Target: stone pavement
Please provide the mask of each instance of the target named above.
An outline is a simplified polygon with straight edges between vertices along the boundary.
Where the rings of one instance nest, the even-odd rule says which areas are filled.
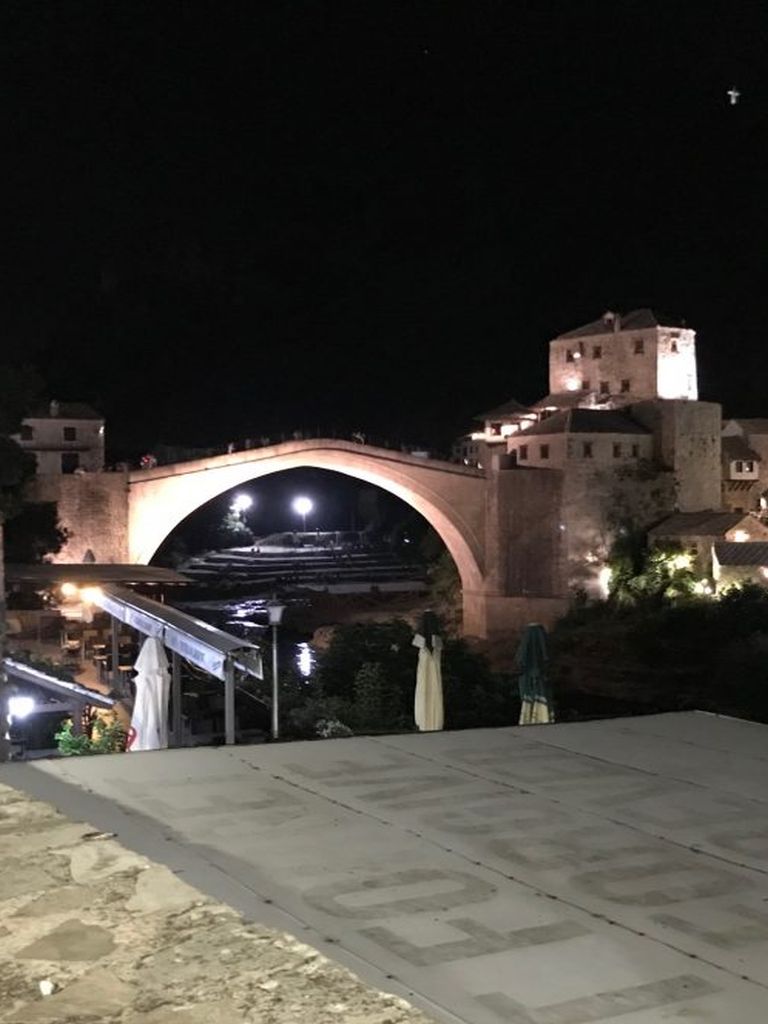
[[[259,922],[281,928],[346,965],[377,986],[407,997],[436,1020],[477,1024],[554,1024],[691,1022],[766,1024],[768,1012],[768,727],[696,713],[549,726],[166,752],[5,766],[0,779],[53,802],[64,811],[117,834],[124,845],[171,867],[175,875]]]
[[[237,913],[207,897],[176,877],[168,868],[151,862],[88,825],[67,820],[49,805],[33,800],[8,786],[0,785],[0,1021],[9,1024],[239,1024],[338,1024],[428,1024],[428,1020],[397,997],[382,995],[293,937],[244,922]]]

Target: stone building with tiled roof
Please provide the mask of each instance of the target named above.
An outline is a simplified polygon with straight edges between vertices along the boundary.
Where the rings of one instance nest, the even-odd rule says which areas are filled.
[[[35,408],[32,413],[23,420],[20,431],[15,438],[22,448],[36,456],[38,475],[53,475],[80,472],[101,472],[104,468],[105,444],[105,422],[103,416],[88,404],[53,400],[46,405]]]
[[[496,424],[496,435],[488,430],[483,448],[476,448],[474,464],[489,464],[503,446],[516,468],[557,474],[560,482],[561,556],[568,584],[593,590],[617,530],[624,525],[645,528],[677,511],[690,514],[721,509],[722,458],[734,455],[733,473],[746,478],[755,472],[744,452],[754,447],[727,442],[724,457],[721,445],[722,415],[719,404],[698,401],[695,332],[678,319],[657,316],[652,310],[644,308],[627,313],[607,312],[595,320],[559,335],[549,343],[549,394],[527,408],[511,401],[483,416],[486,428]],[[768,466],[768,434],[766,430],[766,462]]]

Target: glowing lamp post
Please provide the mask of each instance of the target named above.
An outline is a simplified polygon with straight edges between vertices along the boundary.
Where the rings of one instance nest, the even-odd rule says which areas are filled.
[[[312,512],[314,506],[312,500],[309,498],[304,496],[300,496],[295,498],[292,504],[293,510],[302,517],[302,532],[306,532],[306,518],[308,514]]]
[[[285,608],[274,595],[272,599],[266,606],[272,631],[272,712],[271,734],[273,740],[277,740],[279,736],[279,695],[278,672],[278,628],[281,622]]]
[[[234,498],[230,505],[230,511],[238,515],[241,521],[244,521],[244,513],[253,505],[253,500],[250,495],[243,493],[238,493]]]

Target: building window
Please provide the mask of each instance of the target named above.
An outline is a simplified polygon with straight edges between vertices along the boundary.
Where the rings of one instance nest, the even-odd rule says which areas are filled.
[[[550,448],[548,444],[542,444],[539,449],[539,453],[542,460],[549,459]]]
[[[609,385],[608,381],[600,381],[599,389],[600,393],[605,394],[609,394]]]
[[[76,453],[63,453],[61,456],[61,461],[62,473],[67,474],[72,473],[79,468],[79,455]]]
[[[640,446],[637,444],[633,444],[631,447],[631,453],[633,458],[639,458],[640,454]]]
[[[592,351],[592,359],[600,359],[602,356],[602,346],[598,345],[594,345]]]
[[[670,350],[673,354],[678,352],[678,343],[676,339],[672,339],[670,343]]]
[[[573,362],[574,360],[574,355],[572,350],[571,349],[567,349],[565,354],[566,362]]]
[[[518,458],[522,461],[527,460],[528,456],[528,445],[522,445],[518,450]]]
[[[590,388],[591,384],[589,379],[585,377],[582,381],[582,390],[590,390]]]
[[[639,338],[634,340],[634,354],[644,354],[644,339]]]
[[[629,393],[630,389],[630,379],[622,379],[620,389],[621,393]]]
[[[65,426],[63,429],[63,437],[65,441],[75,441],[77,438],[77,431],[75,427]]]
[[[750,460],[744,462],[744,471],[748,473],[754,472],[754,462]]]
[[[32,440],[34,436],[34,431],[31,425],[26,424],[22,424],[20,430],[20,440]]]
[[[494,422],[490,424],[490,431],[491,435],[495,436],[499,436],[501,433],[501,428],[502,426],[500,422]]]
[[[583,442],[582,447],[582,453],[584,458],[593,458],[593,442]]]
[[[742,461],[736,461],[735,464],[735,472],[738,473],[742,473],[744,468],[744,465]]]
[[[620,443],[613,443],[613,458],[620,458],[622,454],[622,447]]]

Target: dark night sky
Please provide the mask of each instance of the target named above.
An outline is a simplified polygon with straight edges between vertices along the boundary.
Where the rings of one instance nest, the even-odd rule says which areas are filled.
[[[768,11],[764,3],[375,2],[150,3],[7,0],[0,6],[2,174],[2,337],[9,361],[33,360],[56,397],[100,404],[115,452],[139,452],[159,442],[201,444],[319,424],[432,442],[464,429],[471,414],[514,396],[528,402],[546,393],[547,340],[610,309],[647,306],[684,317],[698,331],[701,397],[722,400],[729,413],[768,415],[765,270],[768,98],[765,78]],[[729,107],[726,90],[734,84],[743,92],[738,106]]]

